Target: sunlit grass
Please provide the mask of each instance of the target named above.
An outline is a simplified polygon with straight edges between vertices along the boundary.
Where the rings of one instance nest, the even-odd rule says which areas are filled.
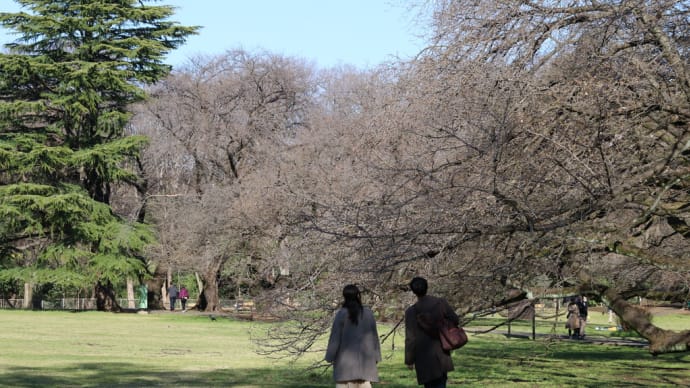
[[[13,375],[17,386],[75,385],[80,386],[169,386],[171,381],[183,386],[235,386],[259,372],[263,377],[257,381],[246,380],[247,386],[269,384],[272,378],[277,380],[274,386],[283,386],[281,381],[290,381],[282,372],[291,374],[308,366],[315,356],[290,368],[287,363],[274,370],[275,360],[257,355],[249,333],[252,328],[264,324],[233,321],[223,318],[212,321],[206,315],[162,314],[115,314],[92,312],[75,313],[57,312],[0,311],[2,326],[0,337],[3,348],[0,357],[0,385],[7,385]],[[318,379],[325,383],[330,380],[326,377]]]
[[[333,387],[330,371],[307,369],[323,356],[319,351],[296,363],[283,359],[266,358],[257,354],[250,335],[270,329],[270,324],[239,321],[223,318],[212,321],[205,315],[159,313],[147,315],[125,314],[11,311],[0,311],[0,342],[4,346],[0,356],[0,386],[155,387],[284,387],[288,388]],[[458,369],[450,374],[450,386],[489,387],[519,387],[690,386],[690,356],[686,354],[672,354],[653,357],[642,347],[600,345],[559,339],[555,336],[542,336],[535,341],[495,334],[470,335],[470,343],[452,356]],[[384,359],[379,366],[382,387],[415,387],[414,373],[403,366],[403,339],[400,332],[382,345]],[[662,318],[670,324],[688,324],[686,316]],[[523,332],[528,322],[516,323],[512,330]],[[538,322],[539,331],[548,332],[550,325]],[[389,328],[384,324],[379,332],[386,333]]]

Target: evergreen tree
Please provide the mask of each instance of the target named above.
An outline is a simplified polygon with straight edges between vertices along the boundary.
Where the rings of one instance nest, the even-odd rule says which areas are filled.
[[[0,13],[0,25],[16,32],[18,39],[13,43],[4,45],[9,53],[0,55],[0,255],[0,282],[22,281],[34,284],[50,283],[78,287],[95,284],[99,310],[117,309],[112,284],[126,276],[138,276],[145,272],[146,264],[142,254],[144,247],[153,240],[153,233],[144,223],[128,221],[114,212],[110,205],[113,184],[139,184],[140,178],[130,166],[147,140],[142,136],[126,136],[125,130],[130,116],[126,106],[146,98],[142,86],[155,82],[168,74],[172,68],[162,61],[169,51],[181,45],[199,27],[184,27],[169,19],[174,13],[173,7],[148,5],[149,0],[16,0],[23,6],[20,13]]]

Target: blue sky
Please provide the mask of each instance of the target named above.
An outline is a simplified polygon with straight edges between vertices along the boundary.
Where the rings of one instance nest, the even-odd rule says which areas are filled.
[[[371,67],[397,56],[406,59],[418,53],[423,46],[423,41],[418,37],[420,30],[414,19],[415,14],[407,9],[406,0],[164,0],[159,3],[179,7],[173,19],[185,25],[199,25],[204,27],[199,34],[188,39],[187,43],[168,57],[168,63],[181,66],[191,55],[218,55],[229,49],[242,48],[249,51],[263,49],[273,53],[302,58],[313,62],[320,67],[328,67],[345,64],[361,67]],[[0,11],[14,12],[19,10],[19,6],[11,0],[1,0]],[[0,29],[0,43],[8,43],[14,38],[5,31]]]

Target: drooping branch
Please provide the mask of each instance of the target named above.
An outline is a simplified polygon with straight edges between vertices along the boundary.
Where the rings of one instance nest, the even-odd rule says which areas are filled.
[[[676,332],[660,328],[654,325],[651,320],[650,315],[643,309],[633,305],[626,301],[622,294],[614,288],[602,287],[601,297],[620,318],[623,322],[642,336],[649,341],[649,351],[654,355],[675,352],[685,352],[690,351],[690,330],[686,330],[681,332]]]

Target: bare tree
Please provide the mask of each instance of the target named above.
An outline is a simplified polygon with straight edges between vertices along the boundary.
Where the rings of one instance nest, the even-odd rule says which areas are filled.
[[[415,198],[445,212],[434,216],[437,226],[423,232],[449,237],[443,248],[458,283],[473,285],[474,272],[520,290],[531,291],[545,274],[550,278],[549,286],[574,286],[610,304],[630,325],[650,340],[652,353],[687,349],[688,335],[670,334],[651,325],[646,315],[622,302],[633,295],[687,295],[687,201],[686,172],[688,98],[687,44],[683,33],[687,28],[687,6],[681,2],[631,3],[580,2],[563,7],[551,3],[478,2],[438,2],[436,43],[420,61],[415,83],[424,78],[428,103],[420,102],[415,134],[428,141],[426,164],[411,162],[409,170],[419,183],[428,180],[427,191],[416,190]],[[442,249],[430,249],[425,256],[440,254]],[[490,272],[485,265],[493,261]]]
[[[197,271],[203,281],[203,291],[198,304],[210,312],[219,308],[217,279],[228,259],[260,256],[256,243],[263,238],[266,224],[276,224],[276,220],[255,214],[267,209],[260,203],[267,188],[279,183],[280,177],[273,172],[275,151],[289,145],[296,131],[305,125],[304,113],[312,92],[310,67],[297,60],[264,53],[253,54],[238,50],[213,58],[198,58],[190,62],[188,67],[172,75],[153,91],[154,99],[142,109],[140,116],[141,128],[153,138],[145,164],[150,183],[147,202],[148,212],[158,225],[162,242],[159,261],[165,265]]]
[[[355,138],[337,140],[326,131],[321,132],[348,162],[342,164],[336,157],[312,162],[324,173],[312,181],[329,183],[312,191],[311,203],[301,215],[304,227],[327,237],[339,247],[344,266],[331,265],[334,270],[361,271],[386,285],[403,284],[412,273],[426,273],[467,311],[508,303],[542,287],[574,288],[609,304],[629,325],[651,341],[650,352],[687,351],[690,334],[664,331],[651,324],[647,315],[625,302],[634,295],[680,297],[688,296],[688,204],[687,175],[689,96],[687,53],[688,6],[683,2],[580,2],[568,3],[508,1],[437,1],[432,45],[414,62],[393,67],[373,100],[359,89],[354,103],[341,97],[339,109],[349,114],[339,116],[336,109],[325,110],[330,121],[347,123],[328,129],[346,128]]]
[[[687,190],[686,181],[690,85],[687,57],[688,4],[676,1],[618,3],[581,1],[565,6],[555,3],[500,2],[478,5],[462,2],[439,2],[438,44],[453,48],[440,50],[443,61],[465,55],[495,65],[505,65],[521,70],[520,79],[533,83],[525,100],[530,102],[513,121],[521,130],[509,138],[511,157],[501,156],[519,170],[504,162],[497,166],[507,172],[493,196],[516,215],[510,223],[498,222],[513,235],[527,232],[530,256],[554,258],[566,279],[583,290],[603,299],[632,327],[650,340],[651,353],[688,349],[689,334],[676,335],[654,327],[644,314],[623,301],[631,296],[656,294],[688,295],[687,238]],[[525,159],[534,161],[526,164],[517,162]],[[452,31],[467,31],[461,36]]]
[[[236,51],[219,58],[197,60],[159,86],[155,99],[142,113],[142,129],[154,138],[144,165],[149,179],[147,214],[157,221],[166,251],[160,250],[159,262],[200,271],[208,311],[217,308],[216,278],[223,267],[234,263],[236,275],[252,265],[271,289],[259,301],[273,313],[299,322],[273,334],[272,349],[298,354],[308,349],[325,329],[343,284],[360,283],[373,307],[392,319],[411,300],[403,291],[411,275],[423,273],[435,283],[436,290],[467,312],[505,305],[545,287],[577,290],[609,304],[629,325],[650,340],[652,353],[687,350],[689,334],[663,331],[625,300],[633,296],[685,298],[690,290],[688,188],[690,84],[687,60],[688,5],[682,1],[556,2],[438,0],[432,3],[434,14],[429,47],[410,63],[391,63],[371,71],[343,68],[321,72],[316,84],[309,66],[280,57]]]

